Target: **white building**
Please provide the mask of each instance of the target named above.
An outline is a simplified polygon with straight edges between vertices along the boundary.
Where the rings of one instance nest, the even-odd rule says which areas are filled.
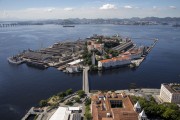
[[[168,102],[173,103],[180,104],[180,84],[172,83],[170,84],[161,84],[160,97],[163,101],[164,102]]]
[[[59,107],[56,111],[51,117],[49,120],[69,120],[70,117],[70,120],[81,120],[81,116],[78,112],[82,109],[79,107]]]
[[[98,67],[101,68],[106,68],[120,66],[127,65],[131,63],[131,59],[127,56],[119,56],[121,57],[116,57],[109,59],[102,60],[98,61]]]

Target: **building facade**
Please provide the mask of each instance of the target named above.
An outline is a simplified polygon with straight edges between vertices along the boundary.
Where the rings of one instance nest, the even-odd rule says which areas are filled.
[[[161,98],[163,102],[167,102],[172,103],[180,104],[180,84],[174,83],[167,84],[163,83],[165,84],[161,84],[160,97]]]
[[[102,60],[98,61],[98,67],[101,68],[107,68],[119,66],[127,65],[131,63],[131,61],[130,57],[126,56],[119,56],[121,57],[116,57],[109,59]]]

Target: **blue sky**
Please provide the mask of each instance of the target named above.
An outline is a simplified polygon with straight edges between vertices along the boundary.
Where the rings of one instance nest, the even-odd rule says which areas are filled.
[[[0,0],[0,20],[4,20],[29,19],[54,19],[75,18],[121,18],[142,17],[147,17],[151,16],[160,17],[180,17],[180,0]]]

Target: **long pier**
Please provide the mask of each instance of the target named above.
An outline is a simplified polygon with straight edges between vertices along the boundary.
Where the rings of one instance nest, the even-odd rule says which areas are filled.
[[[89,92],[89,87],[88,74],[89,67],[83,67],[83,86],[82,86],[84,91],[85,91],[86,94],[90,93]]]
[[[155,39],[155,40],[151,47],[148,47],[150,48],[146,51],[149,53],[156,44],[158,40],[159,39]]]

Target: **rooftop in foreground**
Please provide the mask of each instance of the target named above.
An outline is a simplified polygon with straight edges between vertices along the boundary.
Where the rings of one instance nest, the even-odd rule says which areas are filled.
[[[99,93],[97,94],[92,96],[92,112],[93,120],[138,120],[138,113],[134,111],[132,102],[131,101],[129,97],[124,94],[108,93]]]

